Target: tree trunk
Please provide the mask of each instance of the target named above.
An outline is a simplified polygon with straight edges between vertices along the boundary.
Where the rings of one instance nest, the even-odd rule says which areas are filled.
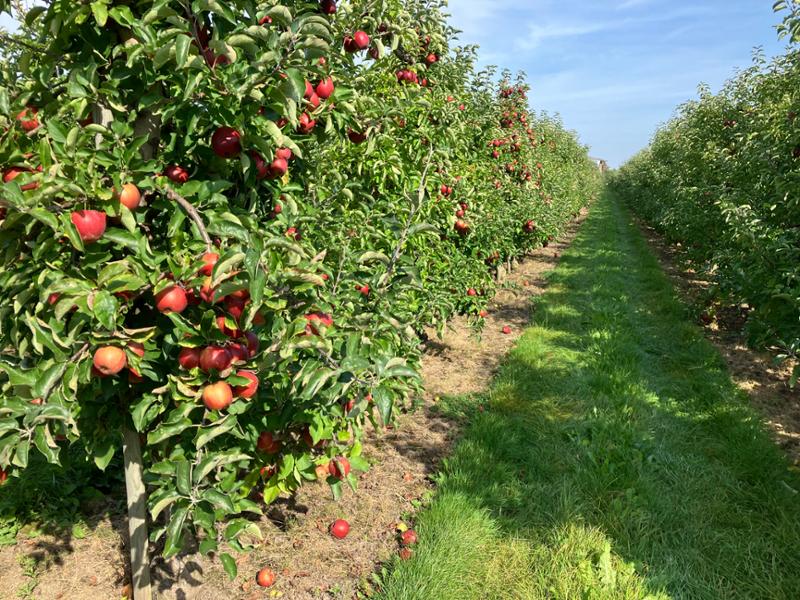
[[[128,513],[128,523],[130,543],[130,555],[133,596],[134,600],[152,600],[146,514],[146,492],[143,480],[143,470],[139,434],[128,426],[123,429],[123,451]]]

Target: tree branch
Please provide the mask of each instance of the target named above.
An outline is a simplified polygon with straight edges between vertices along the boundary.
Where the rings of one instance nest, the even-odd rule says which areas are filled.
[[[212,243],[202,219],[200,215],[190,202],[176,192],[170,186],[165,186],[166,195],[171,200],[175,201],[182,207],[197,226],[201,236],[206,245],[209,252],[212,250]]]
[[[391,275],[401,254],[402,248],[406,240],[415,215],[417,211],[421,206],[424,199],[427,175],[431,162],[434,150],[433,146],[431,146],[426,161],[418,189],[417,203],[412,205],[407,221],[397,245],[394,250],[385,275],[384,290],[389,284]]]

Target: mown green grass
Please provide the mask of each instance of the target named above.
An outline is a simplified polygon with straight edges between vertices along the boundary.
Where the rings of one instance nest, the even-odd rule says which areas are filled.
[[[550,277],[551,287],[536,303],[534,322],[509,356],[499,378],[485,398],[447,398],[442,409],[468,420],[464,435],[438,477],[439,489],[431,505],[418,516],[417,529],[421,540],[412,560],[395,563],[378,596],[386,600],[444,600],[540,598],[631,599],[653,598],[799,599],[800,593],[800,477],[790,469],[743,394],[735,388],[720,356],[687,318],[686,312],[627,213],[608,195],[595,205],[579,236]],[[482,414],[475,409],[480,402],[488,407]]]

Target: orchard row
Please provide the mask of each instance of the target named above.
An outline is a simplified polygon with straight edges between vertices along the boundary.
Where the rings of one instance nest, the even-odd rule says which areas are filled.
[[[0,326],[3,411],[0,415],[0,463],[5,473],[22,477],[31,449],[56,462],[65,444],[79,444],[104,469],[120,447],[120,432],[134,431],[140,442],[154,539],[170,557],[193,535],[203,551],[246,548],[261,532],[245,515],[308,482],[326,480],[337,497],[368,465],[359,442],[366,423],[384,428],[419,388],[420,336],[426,328],[441,328],[456,314],[469,314],[479,327],[494,289],[494,271],[506,261],[549,242],[592,197],[597,177],[584,149],[558,121],[530,112],[525,81],[474,68],[475,48],[457,47],[439,1],[385,0],[294,2],[184,2],[80,4],[59,0],[31,13],[17,47],[4,51],[0,81],[0,164],[4,172],[0,234]]]

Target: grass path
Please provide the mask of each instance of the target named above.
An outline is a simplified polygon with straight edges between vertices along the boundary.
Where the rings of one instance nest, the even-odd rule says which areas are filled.
[[[800,591],[800,479],[770,439],[744,395],[735,388],[720,357],[689,319],[627,212],[606,195],[594,207],[579,236],[550,277],[549,291],[537,300],[534,323],[520,339],[487,396],[443,399],[442,410],[468,420],[463,438],[441,471],[436,499],[418,517],[417,528],[421,540],[411,561],[398,562],[383,582],[383,600],[556,599],[799,599]]]

